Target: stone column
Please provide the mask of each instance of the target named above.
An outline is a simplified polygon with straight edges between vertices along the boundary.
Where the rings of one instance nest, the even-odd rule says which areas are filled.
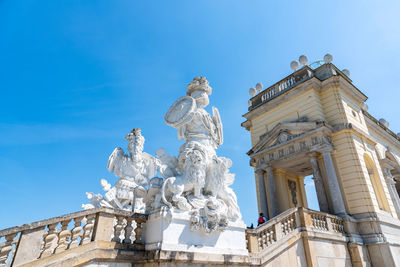
[[[325,189],[324,185],[320,171],[318,161],[316,157],[315,156],[311,156],[310,158],[310,162],[313,170],[313,178],[315,185],[320,211],[324,212],[329,213],[329,207],[328,203]]]
[[[274,178],[273,169],[271,166],[267,166],[266,170],[267,176],[268,199],[268,208],[270,216],[271,219],[276,216],[277,216],[279,211],[278,210],[277,200],[275,184]]]
[[[385,173],[385,180],[387,184],[388,189],[392,199],[398,218],[399,220],[400,218],[400,200],[399,196],[395,187],[395,182],[389,169],[386,168],[384,169]]]
[[[256,170],[258,182],[258,198],[260,205],[259,209],[264,215],[267,219],[268,220],[269,219],[268,208],[266,190],[264,176],[265,171],[261,169],[258,169]]]
[[[325,165],[327,177],[327,181],[329,189],[331,201],[332,205],[333,213],[337,215],[344,215],[347,213],[346,212],[343,200],[335,169],[330,152],[332,150],[323,150],[322,153]]]

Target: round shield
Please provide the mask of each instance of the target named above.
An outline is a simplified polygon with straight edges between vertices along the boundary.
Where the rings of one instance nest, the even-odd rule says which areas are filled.
[[[170,107],[170,108],[167,112],[164,118],[166,124],[176,128],[188,122],[190,122],[194,114],[194,112],[196,108],[196,103],[194,98],[189,96],[184,96],[180,98]]]

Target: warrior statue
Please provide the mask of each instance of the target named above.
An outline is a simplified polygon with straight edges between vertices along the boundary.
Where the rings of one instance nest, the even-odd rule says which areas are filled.
[[[134,128],[126,137],[128,144],[128,149],[129,154],[125,154],[122,148],[115,148],[108,160],[107,169],[115,174],[119,179],[113,188],[105,179],[101,179],[101,184],[106,192],[104,200],[99,194],[88,193],[88,197],[92,203],[83,205],[84,209],[102,206],[126,210],[133,210],[140,212],[144,212],[145,206],[143,202],[143,195],[147,194],[145,187],[148,187],[151,178],[155,176],[157,169],[157,163],[155,158],[143,151],[143,147],[145,139],[141,134],[141,129]],[[141,197],[135,197],[135,192]]]
[[[209,104],[209,96],[212,90],[205,77],[194,78],[187,88],[187,95],[180,98],[174,103],[165,115],[165,122],[171,126],[177,128],[179,139],[184,139],[185,143],[180,147],[176,169],[179,174],[169,178],[164,182],[162,190],[162,199],[169,207],[192,212],[193,216],[194,230],[200,224],[209,232],[218,229],[222,230],[226,225],[228,220],[234,221],[241,218],[235,194],[228,186],[233,183],[234,175],[229,173],[228,169],[231,164],[230,160],[217,157],[215,149],[223,143],[223,130],[218,108],[212,107],[213,115],[208,114],[204,108]]]

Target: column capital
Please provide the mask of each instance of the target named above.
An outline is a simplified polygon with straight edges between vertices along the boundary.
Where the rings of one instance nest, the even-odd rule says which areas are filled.
[[[269,171],[273,169],[271,168],[273,168],[271,164],[267,163],[263,163],[265,164],[261,164],[256,167],[256,171],[260,170],[265,171]]]
[[[310,159],[315,158],[317,158],[319,154],[317,151],[315,151],[307,153],[307,155]]]
[[[331,154],[329,153],[334,151],[333,147],[329,146],[324,146],[326,147],[323,147],[317,151],[319,152],[323,155],[325,155],[329,154]]]
[[[267,173],[268,171],[268,173],[273,171],[273,166],[270,164],[266,164],[264,168]]]
[[[262,168],[256,168],[255,172],[258,174],[261,174],[266,171]]]

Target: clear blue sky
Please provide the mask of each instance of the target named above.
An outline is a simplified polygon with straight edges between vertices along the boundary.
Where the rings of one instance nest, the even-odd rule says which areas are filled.
[[[246,153],[250,147],[249,133],[239,126],[247,109],[248,89],[260,81],[267,87],[290,73],[289,62],[306,53],[310,61],[320,60],[327,51],[333,55],[335,64],[340,68],[348,68],[355,85],[369,97],[370,114],[388,120],[393,131],[400,132],[399,108],[400,24],[400,1],[243,1],[225,0],[179,1],[41,0],[0,0],[0,203],[0,229],[81,210],[80,203],[86,203],[85,191],[103,192],[98,180],[105,178],[113,182],[117,181],[105,168],[108,156],[116,146],[126,148],[124,137],[133,127],[140,127],[146,139],[145,151],[152,154],[160,147],[164,147],[169,153],[176,154],[181,142],[177,140],[175,129],[164,124],[163,118],[170,105],[187,91],[185,87],[194,76],[206,75],[213,89],[211,104],[219,108],[224,126],[225,143],[218,151],[219,155],[230,157],[233,161],[232,171],[237,174],[234,188],[246,223],[255,222],[257,215],[254,176]]]

